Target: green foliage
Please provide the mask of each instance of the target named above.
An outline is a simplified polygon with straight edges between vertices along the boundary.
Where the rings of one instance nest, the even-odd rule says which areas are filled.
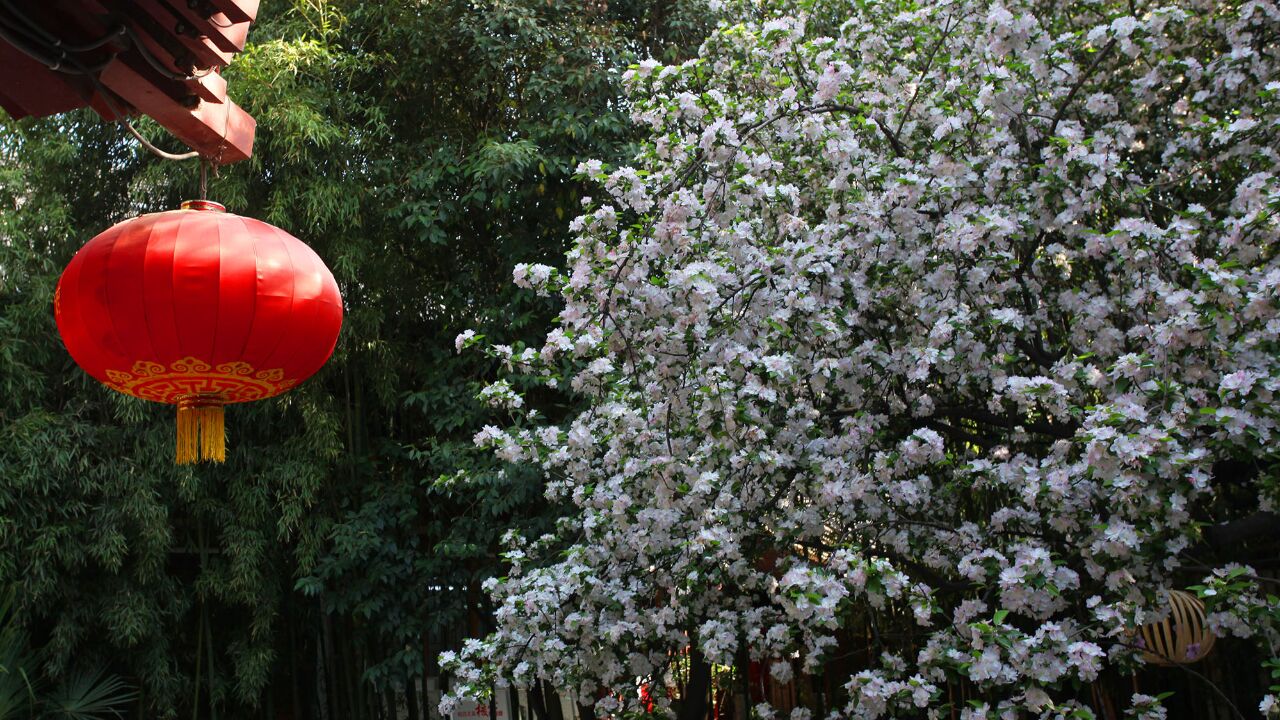
[[[535,473],[501,466],[471,445],[472,434],[497,417],[473,397],[496,370],[487,360],[454,352],[453,337],[471,327],[502,343],[532,339],[549,323],[554,307],[510,285],[513,264],[561,258],[583,191],[573,172],[582,158],[624,158],[634,135],[618,92],[619,69],[649,54],[671,60],[691,53],[708,26],[700,3],[641,0],[586,4],[570,0],[265,2],[246,49],[227,73],[231,95],[259,121],[253,161],[219,169],[209,193],[235,212],[277,223],[313,246],[336,274],[347,305],[336,356],[317,376],[286,396],[228,410],[229,454],[226,466],[174,467],[172,410],[113,394],[77,370],[59,343],[50,306],[60,270],[86,239],[129,215],[173,207],[196,189],[196,166],[161,162],[142,154],[122,131],[85,112],[39,121],[0,121],[0,477],[0,583],[20,582],[19,613],[45,651],[39,665],[84,709],[122,689],[73,674],[86,662],[138,680],[143,716],[168,718],[209,707],[235,717],[280,698],[303,698],[295,716],[313,716],[322,693],[304,668],[325,667],[331,716],[363,718],[381,701],[372,689],[401,686],[424,671],[428,654],[484,620],[475,584],[495,567],[498,536],[511,525],[535,531],[551,521]],[[170,150],[179,146],[146,120],[139,129]],[[565,412],[560,397],[535,397],[553,417]]]
[[[0,600],[0,720],[10,720],[39,718],[43,720],[104,720],[108,718],[120,718],[137,696],[123,680],[101,668],[91,671],[73,670],[51,691],[42,691],[44,684],[36,673],[36,654],[30,647],[28,638],[13,613],[13,591],[8,591]]]
[[[137,696],[122,679],[108,674],[104,668],[92,671],[73,673],[63,680],[52,693],[44,699],[43,717],[53,720],[98,720],[106,718],[123,718],[125,709]]]
[[[12,613],[12,594],[0,598],[0,720],[10,720],[22,717],[23,712],[31,709],[35,701],[34,688],[30,680],[32,665],[26,635],[14,621]]]

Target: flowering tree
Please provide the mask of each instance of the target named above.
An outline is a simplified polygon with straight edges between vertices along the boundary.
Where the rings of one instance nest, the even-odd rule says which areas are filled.
[[[647,62],[628,72],[635,119],[652,132],[631,168],[582,167],[605,191],[578,219],[568,270],[518,266],[516,282],[564,298],[565,308],[542,348],[488,347],[512,372],[483,395],[514,413],[510,428],[487,428],[475,439],[509,461],[542,466],[550,499],[572,504],[554,536],[510,539],[511,575],[491,582],[498,631],[446,660],[465,695],[543,680],[593,699],[602,715],[644,709],[696,719],[709,666],[760,663],[779,681],[832,671],[845,627],[868,627],[874,662],[846,670],[820,711],[855,717],[940,717],[965,698],[959,717],[1092,717],[1090,683],[1143,662],[1135,628],[1168,614],[1168,589],[1195,585],[1206,599],[1214,633],[1252,637],[1263,658],[1280,656],[1280,603],[1250,568],[1230,561],[1277,532],[1280,236],[1278,7],[1268,2],[905,2],[777,0],[763,17],[719,28],[695,60],[676,67]],[[568,383],[585,408],[557,425],[524,410],[522,388]],[[661,684],[684,662],[690,687],[680,703],[636,687]],[[1119,701],[1133,717],[1163,717],[1158,698],[1136,693]],[[1275,694],[1261,699],[1263,713],[1277,713]],[[465,333],[459,350],[483,339]]]

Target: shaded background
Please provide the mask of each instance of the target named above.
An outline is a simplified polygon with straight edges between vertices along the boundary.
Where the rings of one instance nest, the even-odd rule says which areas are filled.
[[[269,0],[228,77],[231,96],[259,120],[253,161],[224,168],[210,183],[210,198],[288,230],[314,248],[333,270],[346,300],[346,320],[334,358],[317,376],[281,398],[228,408],[228,462],[223,466],[175,467],[173,409],[114,394],[80,372],[61,347],[53,320],[52,292],[62,267],[88,238],[133,214],[169,209],[197,193],[197,164],[160,161],[142,152],[123,130],[83,111],[44,120],[0,121],[0,590],[8,587],[41,676],[51,682],[102,666],[137,688],[136,718],[384,718],[398,705],[412,718],[425,717],[425,697],[415,688],[439,652],[487,629],[487,606],[477,583],[496,570],[497,540],[508,526],[536,527],[554,519],[534,474],[499,466],[470,443],[476,429],[499,420],[473,397],[494,370],[479,353],[456,354],[454,336],[472,328],[499,342],[535,341],[548,327],[556,308],[510,284],[515,262],[560,263],[584,188],[571,177],[579,160],[623,160],[635,135],[620,101],[620,68],[649,55],[669,60],[689,57],[708,28],[708,14],[693,2],[555,0],[330,2]],[[168,150],[183,149],[152,122],[139,128]],[[534,396],[551,416],[565,411],[565,398]]]

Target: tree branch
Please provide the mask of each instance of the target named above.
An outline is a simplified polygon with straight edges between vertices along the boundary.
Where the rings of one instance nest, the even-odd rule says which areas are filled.
[[[950,439],[957,442],[970,444],[986,450],[991,449],[996,445],[988,439],[969,432],[959,427],[928,418],[923,418],[919,420],[924,426],[946,435]]]
[[[1065,115],[1078,92],[1098,68],[1104,58],[1110,54],[1116,44],[1114,37],[1099,51],[1090,64],[1081,74],[1062,102],[1051,121],[1047,132],[1038,145],[1042,146],[1046,139],[1054,136],[1056,128]]]
[[[1273,538],[1280,537],[1280,514],[1261,511],[1243,518],[1203,528],[1203,535],[1206,543],[1217,550],[1261,536]]]
[[[906,149],[896,134],[887,127],[876,117],[871,120],[878,128],[889,143],[895,157],[907,157]],[[833,103],[825,103],[800,109],[799,112],[825,113],[832,113],[841,112],[853,114],[858,114],[862,111],[857,108],[851,106]]]
[[[1075,423],[1061,424],[1053,424],[1003,416],[975,408],[957,407],[944,407],[935,410],[932,416],[956,419],[967,419],[1008,429],[1012,429],[1020,426],[1029,431],[1047,435],[1059,439],[1070,439],[1075,436],[1076,427]]]

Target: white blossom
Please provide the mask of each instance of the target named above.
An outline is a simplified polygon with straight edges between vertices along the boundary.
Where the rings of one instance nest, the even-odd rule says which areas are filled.
[[[577,394],[577,405],[552,429],[526,417],[479,431],[475,443],[544,472],[548,499],[570,508],[548,539],[519,546],[508,575],[493,586],[497,632],[448,660],[463,695],[487,693],[487,678],[540,679],[600,701],[599,713],[641,713],[636,677],[662,682],[695,660],[725,665],[754,662],[778,679],[830,671],[843,633],[911,624],[911,632],[880,633],[886,655],[835,679],[849,702],[831,713],[859,718],[937,716],[958,680],[973,692],[960,718],[1100,716],[1086,687],[1106,672],[1129,672],[1137,654],[1122,641],[1155,616],[1211,524],[1280,503],[1273,452],[1280,421],[1280,296],[1280,107],[1275,102],[1280,59],[1256,45],[1280,32],[1274,3],[1223,4],[1210,14],[1189,0],[1132,13],[1127,3],[1049,4],[1020,0],[902,4],[780,0],[724,24],[686,64],[641,63],[627,73],[628,105],[649,138],[627,166],[581,166],[598,191],[573,224],[574,242],[563,267],[517,265],[516,282],[562,298],[565,306],[542,347],[527,352],[492,345],[487,351],[522,381],[490,384],[486,399],[516,409],[513,388],[540,381]],[[1264,651],[1280,643],[1279,615],[1243,568],[1223,567],[1200,586],[1213,633],[1240,635]],[[1165,712],[1154,696],[1132,695],[1125,717],[1158,720]],[[1222,484],[1258,507],[1226,509]],[[1276,716],[1276,698],[1263,697],[1261,714]]]

